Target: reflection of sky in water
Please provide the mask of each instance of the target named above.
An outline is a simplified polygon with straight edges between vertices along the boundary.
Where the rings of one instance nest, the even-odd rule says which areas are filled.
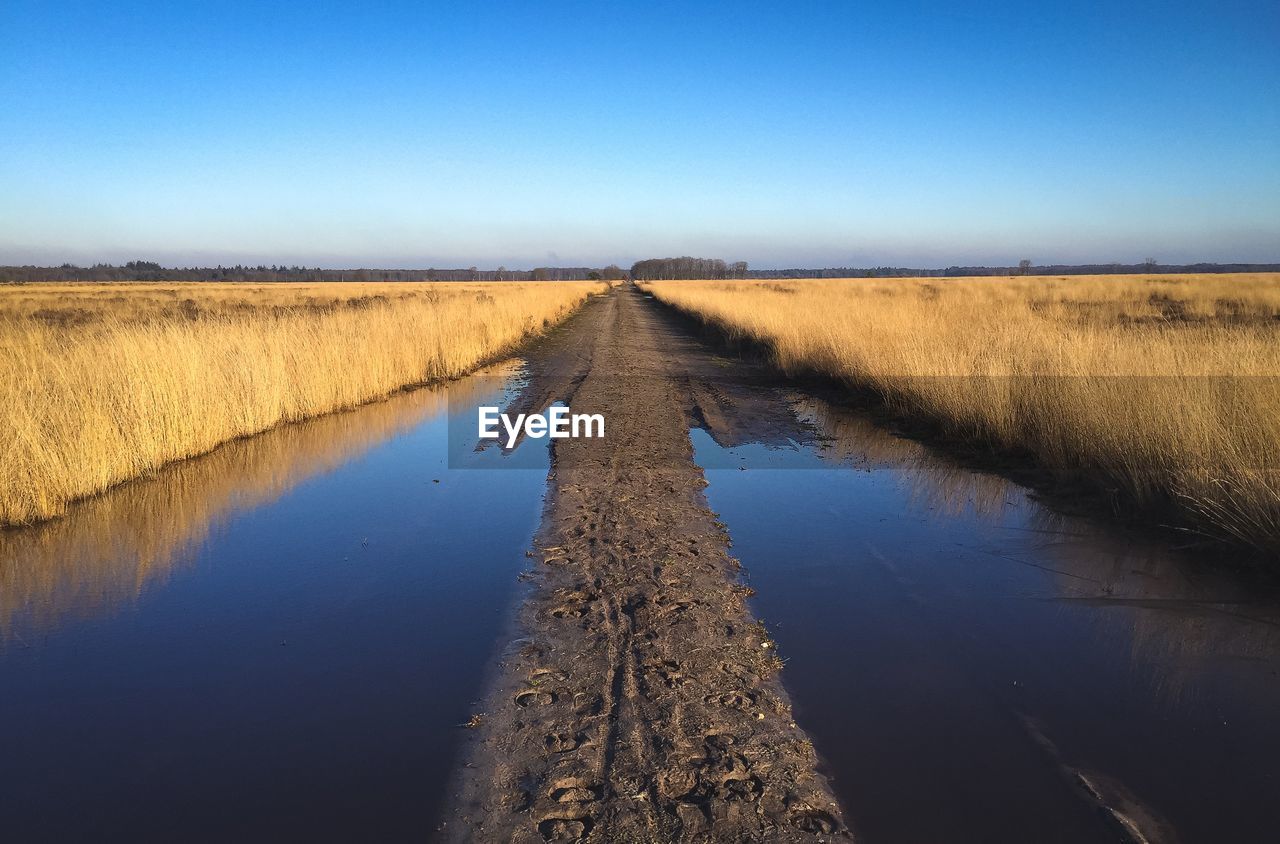
[[[701,428],[690,431],[697,459],[708,471],[710,505],[725,520],[756,594],[754,608],[776,632],[800,718],[833,768],[838,789],[865,835],[886,840],[1080,840],[1100,833],[1066,771],[1085,774],[1113,807],[1154,816],[1147,829],[1171,823],[1186,840],[1223,840],[1280,820],[1270,794],[1278,780],[1280,680],[1280,611],[1260,586],[1215,564],[1172,552],[1155,538],[1054,513],[999,476],[972,472],[934,457],[921,444],[888,435],[863,418],[806,398],[796,412],[817,427],[816,445],[721,447]]]
[[[484,667],[500,638],[528,543],[539,519],[548,461],[544,441],[520,448],[543,471],[482,473],[448,468],[444,390],[423,389],[242,440],[76,507],[68,518],[37,528],[0,533],[0,790],[0,826],[12,840],[49,839],[171,840],[317,837],[409,837],[430,829],[462,723],[481,690]],[[506,387],[504,377],[481,377],[449,385],[449,405],[496,400]],[[473,457],[478,463],[507,460],[497,452]],[[75,794],[76,813],[65,811],[68,794]]]
[[[569,407],[564,401],[550,401],[545,407],[515,407],[528,381],[521,375],[506,378],[479,373],[463,382],[464,393],[455,399],[450,388],[447,435],[448,439],[448,464],[451,469],[533,469],[545,472],[548,467],[547,445],[551,442],[550,436],[526,437],[520,416],[546,415],[549,407]],[[499,432],[496,438],[479,438],[479,407],[483,406],[497,408],[517,430],[515,445],[507,449],[510,434],[505,423],[500,420],[490,429]],[[477,400],[473,394],[478,386],[487,385],[484,401]]]

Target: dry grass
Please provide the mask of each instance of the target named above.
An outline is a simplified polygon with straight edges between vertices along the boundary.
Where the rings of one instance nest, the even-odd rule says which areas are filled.
[[[144,282],[88,283],[69,282],[25,284],[0,286],[0,315],[16,319],[29,319],[53,326],[77,326],[109,319],[116,322],[132,322],[192,319],[212,315],[263,315],[364,307],[447,295],[454,296],[492,292],[493,283],[238,283],[234,282],[158,283]]]
[[[645,285],[652,294],[737,336],[766,344],[783,370],[833,376],[877,393],[900,414],[929,420],[951,435],[1030,455],[1043,467],[1062,478],[1089,483],[1112,497],[1119,507],[1136,507],[1276,554],[1280,546],[1280,274],[1155,277],[990,278],[752,282],[662,282]]]
[[[0,289],[0,524],[25,523],[63,514],[69,502],[150,472],[168,462],[208,452],[225,441],[297,420],[378,399],[404,386],[459,376],[560,320],[602,285],[597,283],[405,284],[154,285],[146,284],[28,285]]]

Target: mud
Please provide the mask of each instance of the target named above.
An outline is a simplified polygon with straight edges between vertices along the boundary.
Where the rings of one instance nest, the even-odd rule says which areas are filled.
[[[725,444],[741,438],[763,441],[803,438],[781,392],[735,389],[724,362],[690,339],[636,289],[628,287],[594,301],[530,350],[530,380],[515,410],[542,409],[555,400],[569,403],[574,412],[603,413],[608,423],[604,440],[556,440],[543,525],[538,538],[532,588],[518,618],[521,637],[504,657],[477,719],[475,739],[453,789],[454,808],[440,832],[450,841],[845,841],[850,835],[808,738],[792,719],[791,704],[777,674],[783,663],[765,628],[751,616],[725,531],[701,494],[706,481],[693,460],[688,428],[697,423]],[[734,378],[764,376],[736,362]]]

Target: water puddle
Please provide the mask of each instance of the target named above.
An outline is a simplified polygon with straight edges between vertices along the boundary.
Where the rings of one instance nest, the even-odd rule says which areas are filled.
[[[462,731],[510,612],[525,551],[539,520],[548,464],[545,440],[524,443],[511,458],[496,449],[448,457],[449,415],[473,421],[478,404],[506,404],[518,385],[518,372],[510,364],[441,389],[420,389],[354,410],[284,427],[240,441],[80,505],[66,518],[37,528],[0,532],[0,826],[9,840],[380,840],[422,837],[434,828]],[[466,471],[513,464],[533,471]]]
[[[798,719],[812,736],[856,831],[868,842],[1149,840],[1186,841],[1264,840],[1280,823],[1280,611],[1274,591],[1152,538],[1052,512],[1008,480],[962,468],[818,398],[796,395],[793,407],[817,431],[811,442],[729,443],[698,428],[691,432],[697,459],[708,471],[708,500],[727,525],[756,593],[752,606],[777,636]]]

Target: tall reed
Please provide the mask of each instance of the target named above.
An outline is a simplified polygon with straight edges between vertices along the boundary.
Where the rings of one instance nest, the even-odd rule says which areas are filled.
[[[949,434],[1028,455],[1059,478],[1089,484],[1124,508],[1136,508],[1194,529],[1246,543],[1273,554],[1280,549],[1280,275],[1242,276],[930,279],[757,282],[661,282],[645,285],[657,298],[717,326],[729,334],[765,344],[782,370],[829,375],[877,393],[900,414],[926,418]]]
[[[4,297],[26,295],[21,288],[0,288],[0,524],[26,523],[63,514],[69,502],[147,473],[168,462],[203,453],[230,439],[259,432],[282,422],[301,419],[377,399],[408,385],[459,376],[561,320],[602,285],[591,283],[539,283],[454,286],[446,283],[405,286],[404,295],[312,300],[306,285],[274,289],[272,307],[229,306],[217,288],[204,295],[198,283],[181,288],[181,300],[193,302],[174,310],[139,307],[126,290],[88,308],[85,290],[68,289],[61,312],[56,302],[39,313],[5,309]],[[63,320],[59,314],[73,311],[77,317]]]

